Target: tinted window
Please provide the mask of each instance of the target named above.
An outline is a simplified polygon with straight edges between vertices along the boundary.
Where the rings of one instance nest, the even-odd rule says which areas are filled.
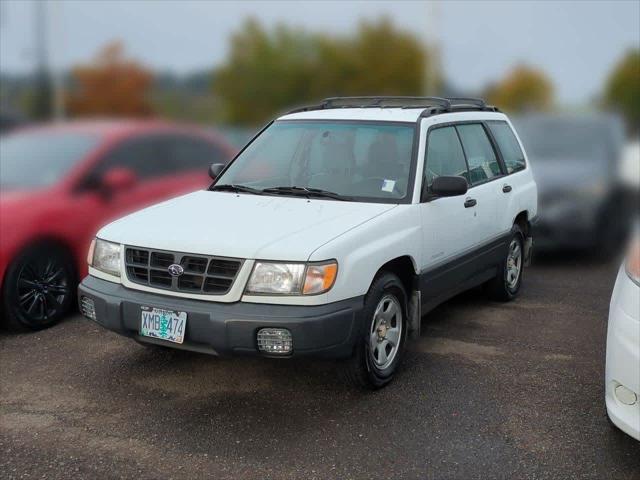
[[[509,125],[505,122],[488,122],[489,127],[502,154],[508,174],[521,170],[525,168],[525,161],[524,156],[516,137]]]
[[[484,182],[501,174],[500,166],[490,141],[482,125],[480,124],[465,124],[457,126],[469,167],[470,181],[472,185]]]
[[[94,175],[99,177],[112,168],[121,167],[131,169],[140,179],[144,179],[166,175],[172,173],[175,167],[171,164],[167,151],[168,147],[166,138],[153,136],[129,140],[115,148],[112,152],[108,153],[106,157],[97,168]]]
[[[4,188],[32,188],[46,186],[53,184],[62,178],[76,163],[80,161],[93,149],[97,146],[100,140],[97,136],[84,134],[55,132],[35,132],[30,132],[10,134],[0,140],[0,185]]]
[[[436,128],[429,133],[427,149],[427,154],[425,176],[427,185],[431,186],[434,179],[440,176],[463,176],[468,182],[469,178],[463,150],[454,127]]]
[[[227,163],[228,157],[223,151],[213,144],[197,138],[181,137],[176,137],[171,140],[171,144],[169,152],[169,160],[175,171],[200,170],[206,171],[212,163]]]

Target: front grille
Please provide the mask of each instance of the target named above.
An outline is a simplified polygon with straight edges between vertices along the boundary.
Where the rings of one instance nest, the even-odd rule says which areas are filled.
[[[131,282],[152,287],[174,291],[188,293],[216,295],[224,295],[231,289],[242,264],[242,260],[238,259],[145,249],[136,247],[125,247],[125,262],[127,277]],[[173,276],[169,273],[168,266],[178,264],[183,268],[184,274],[177,276]]]

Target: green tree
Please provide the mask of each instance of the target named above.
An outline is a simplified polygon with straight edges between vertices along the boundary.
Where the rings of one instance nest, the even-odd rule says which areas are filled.
[[[634,49],[627,52],[614,68],[607,80],[604,92],[604,102],[606,106],[618,110],[624,116],[627,123],[628,130],[637,134],[640,133],[640,49]]]
[[[382,19],[376,22],[361,24],[355,35],[334,37],[311,33],[281,25],[270,31],[265,30],[256,20],[249,20],[240,31],[233,36],[230,55],[226,63],[215,74],[214,89],[222,104],[224,120],[237,124],[253,124],[265,121],[280,111],[296,105],[310,103],[324,97],[336,95],[374,95],[378,94],[413,95],[421,93],[426,57],[418,39],[409,33],[398,30],[388,19]]]
[[[551,80],[540,70],[524,65],[518,65],[509,72],[502,80],[489,86],[485,91],[484,95],[488,102],[505,111],[512,112],[520,112],[530,110],[547,110],[553,106],[554,92]]]

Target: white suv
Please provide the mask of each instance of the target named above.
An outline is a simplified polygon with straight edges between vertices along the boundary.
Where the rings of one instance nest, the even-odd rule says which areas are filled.
[[[211,165],[213,184],[208,190],[195,192],[134,213],[99,230],[89,255],[89,275],[78,288],[81,312],[99,324],[141,342],[213,354],[257,354],[267,356],[315,356],[344,359],[346,376],[359,385],[378,388],[390,382],[401,360],[407,337],[420,335],[421,315],[461,291],[483,284],[492,297],[506,302],[516,296],[521,287],[523,268],[531,253],[531,231],[537,208],[537,190],[521,144],[508,118],[480,100],[425,97],[357,97],[327,99],[319,105],[296,110],[270,123],[226,167]]]

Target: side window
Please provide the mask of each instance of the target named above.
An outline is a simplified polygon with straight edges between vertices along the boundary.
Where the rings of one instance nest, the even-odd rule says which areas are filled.
[[[508,174],[516,172],[525,168],[525,162],[524,155],[516,138],[511,128],[506,122],[498,121],[492,121],[487,123],[491,132],[493,135],[504,160]]]
[[[430,187],[434,179],[440,176],[462,176],[469,181],[469,177],[464,154],[459,138],[454,127],[443,127],[434,129],[429,133],[426,158],[425,173],[425,180]]]
[[[145,137],[126,141],[109,153],[97,167],[93,175],[99,177],[109,170],[116,167],[122,167],[130,169],[142,180],[168,174],[171,170],[171,166],[167,160],[166,154],[161,147],[160,141],[154,137]]]
[[[212,163],[225,163],[229,160],[228,156],[223,151],[213,144],[197,138],[187,137],[175,137],[170,140],[169,157],[168,161],[172,166],[174,172],[178,172],[194,170],[201,170],[206,172],[209,167]]]
[[[490,141],[482,125],[480,124],[463,124],[455,126],[458,130],[466,156],[469,167],[470,183],[473,185],[484,182],[494,177],[501,175],[501,169]]]

